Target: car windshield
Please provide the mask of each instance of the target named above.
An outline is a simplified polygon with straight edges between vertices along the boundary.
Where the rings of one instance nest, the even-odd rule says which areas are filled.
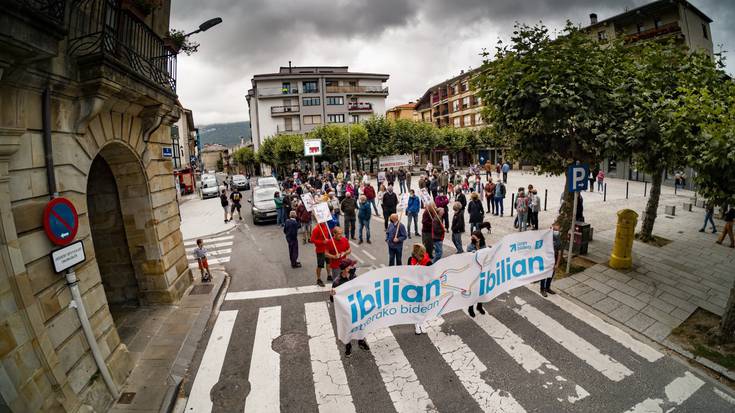
[[[274,196],[274,194],[278,190],[274,188],[272,189],[268,188],[270,189],[263,189],[255,192],[254,194],[254,198],[255,202],[261,202],[265,201],[272,200]]]
[[[233,181],[244,181],[247,179],[242,175],[236,175],[232,177]]]
[[[262,177],[258,179],[258,186],[277,186],[278,184],[276,179],[272,177]]]
[[[215,179],[209,179],[204,181],[204,186],[207,187],[215,187],[217,186],[216,181]]]

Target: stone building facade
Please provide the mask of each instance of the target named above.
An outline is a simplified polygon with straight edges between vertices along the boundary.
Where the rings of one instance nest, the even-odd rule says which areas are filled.
[[[171,145],[171,126],[178,118],[175,88],[175,52],[163,43],[168,30],[170,0],[152,2],[150,11],[134,7],[141,2],[118,0],[1,0],[0,11],[0,411],[47,412],[105,411],[114,397],[101,378],[74,308],[70,308],[71,296],[63,275],[54,272],[49,255],[55,249],[42,230],[42,210],[55,193],[72,201],[79,213],[80,228],[75,240],[83,240],[87,260],[75,268],[83,299],[101,353],[118,389],[134,366],[115,326],[115,306],[168,304],[177,302],[191,282],[179,225],[171,159],[162,157],[162,147]]]

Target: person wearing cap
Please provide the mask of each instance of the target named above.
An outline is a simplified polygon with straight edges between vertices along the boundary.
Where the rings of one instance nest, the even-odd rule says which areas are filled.
[[[330,293],[330,301],[333,301],[333,297],[336,293],[336,288],[343,284],[352,280],[356,277],[355,270],[356,272],[356,261],[346,258],[345,258],[340,261],[332,286]],[[365,339],[357,340],[359,348],[365,351],[370,351],[370,348]],[[345,357],[349,358],[351,356],[352,348],[352,343],[350,342],[345,345]]]
[[[325,255],[329,260],[329,265],[330,271],[327,280],[331,281],[340,274],[340,265],[341,261],[348,257],[351,252],[351,248],[348,239],[343,236],[342,227],[337,226],[332,229],[332,239],[327,243]]]

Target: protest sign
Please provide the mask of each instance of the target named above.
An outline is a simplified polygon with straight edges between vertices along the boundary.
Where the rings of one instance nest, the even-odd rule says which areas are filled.
[[[313,209],[313,207],[316,203],[311,193],[303,193],[301,196],[302,201],[307,211],[311,212]]]
[[[381,170],[388,168],[404,168],[413,165],[413,160],[411,155],[392,155],[390,156],[385,156],[379,157],[378,162],[378,168]]]
[[[442,158],[443,171],[447,171],[450,169],[449,160],[449,156],[447,155],[443,155]]]
[[[384,171],[380,171],[378,174],[378,178],[377,179],[379,184],[383,183],[386,179],[386,174]]]
[[[408,204],[409,194],[404,192],[403,194],[400,194],[400,197],[398,206],[398,210],[403,211],[407,208]]]
[[[423,323],[450,312],[466,308],[479,302],[486,302],[510,290],[551,276],[554,265],[552,232],[547,230],[512,233],[502,238],[495,246],[470,253],[456,254],[440,260],[431,266],[394,266],[375,269],[337,287],[334,301],[338,335],[340,342],[347,343],[354,339],[361,339],[371,332],[394,325]]]
[[[313,212],[318,223],[323,223],[328,221],[332,219],[332,216],[330,212],[328,204],[325,202],[321,202],[323,203],[318,203],[313,205]]]
[[[426,188],[421,188],[420,191],[420,195],[421,199],[424,204],[431,203],[435,200],[431,197],[431,195]]]

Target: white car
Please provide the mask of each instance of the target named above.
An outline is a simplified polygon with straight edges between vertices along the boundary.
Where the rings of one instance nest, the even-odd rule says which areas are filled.
[[[217,197],[222,189],[222,186],[218,184],[216,178],[212,176],[213,177],[207,177],[202,179],[200,187],[201,193],[201,197],[204,199],[212,197]]]
[[[279,188],[279,186],[278,182],[275,177],[269,176],[265,176],[263,177],[258,177],[256,182],[256,186],[259,187],[274,187]]]
[[[237,189],[242,190],[249,190],[250,188],[250,183],[248,179],[243,175],[233,175],[231,178],[231,187],[237,187]]]

